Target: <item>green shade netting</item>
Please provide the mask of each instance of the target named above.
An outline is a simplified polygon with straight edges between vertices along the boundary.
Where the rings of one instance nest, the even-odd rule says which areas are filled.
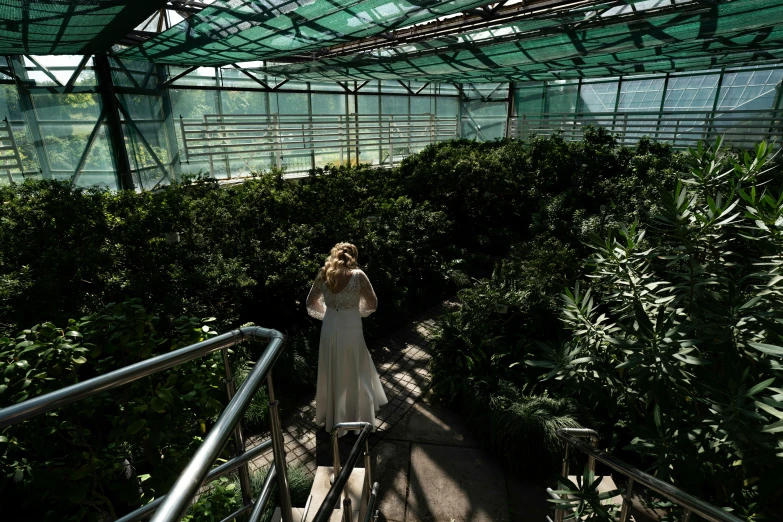
[[[62,55],[107,53],[118,40],[131,32],[134,28],[158,9],[166,5],[164,0],[0,0],[0,54]]]
[[[184,66],[204,65],[209,66],[225,65],[243,61],[266,60],[294,54],[310,52],[326,47],[370,36],[492,3],[488,0],[217,0],[214,4],[140,45],[118,53],[119,57],[146,60],[161,64]]]
[[[271,76],[304,80],[357,80],[394,79],[439,82],[494,82],[596,77],[706,69],[711,67],[776,62],[783,58],[783,0],[736,0],[710,3],[692,2],[661,11],[639,12],[629,17],[604,18],[593,21],[586,18],[587,13],[571,13],[551,19],[533,19],[445,39],[439,39],[376,52],[303,63],[264,68],[263,72]],[[574,25],[574,15],[584,21]]]

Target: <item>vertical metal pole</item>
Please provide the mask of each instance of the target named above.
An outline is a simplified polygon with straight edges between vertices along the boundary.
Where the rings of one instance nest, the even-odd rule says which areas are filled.
[[[616,122],[621,96],[623,79],[622,75],[618,80],[618,85],[617,89],[612,126],[612,131],[616,133]]]
[[[352,506],[351,499],[347,495],[346,491],[346,496],[343,501],[343,522],[352,522]]]
[[[244,505],[252,502],[252,492],[249,469],[248,463],[244,463],[238,470],[243,501]],[[232,400],[235,390],[228,353],[228,348],[222,348],[222,355],[225,372],[225,380],[228,403]],[[241,422],[238,422],[234,430],[235,457],[238,457],[245,452],[245,441],[242,430]]]
[[[350,130],[350,104],[349,91],[347,88],[347,81],[346,83],[344,96],[345,114],[344,113],[345,121],[345,131],[341,133],[340,143],[341,145],[341,164],[343,163],[342,158],[343,136],[344,136],[345,151],[346,153],[348,166],[350,166],[351,162]],[[343,116],[340,117],[341,124],[340,126],[342,132],[342,126]]]
[[[282,148],[280,132],[280,128],[279,113],[273,114],[274,130],[275,148],[276,166],[278,169],[282,169]]]
[[[590,455],[589,457],[588,455],[588,466],[591,471],[595,474],[596,470],[596,461],[594,456]],[[595,437],[591,437],[591,444],[594,449],[598,449],[598,441]]]
[[[278,473],[278,486],[280,497],[280,505],[283,522],[293,522],[293,516],[290,495],[287,478],[287,470],[284,441],[278,411],[278,403],[275,397],[271,372],[267,376],[269,401],[270,421],[270,428],[275,466]]]
[[[720,74],[717,86],[716,87],[716,92],[711,113],[709,119],[709,125],[708,129],[714,126],[714,120],[718,105],[719,101],[720,93],[722,86],[725,73],[725,68],[722,68]]]
[[[222,90],[222,68],[218,67],[215,67],[216,103],[217,113],[219,117],[219,123],[223,123]],[[225,148],[223,148],[224,153],[224,161],[226,169],[227,178],[231,180],[230,160],[230,156]],[[216,139],[218,136],[216,133]]]
[[[457,125],[458,133],[457,138],[462,138],[462,124],[463,102],[463,93],[462,89],[461,84],[455,84],[459,86],[458,88],[458,96],[459,104],[458,102]]]
[[[164,122],[166,130],[166,140],[170,163],[174,179],[179,182],[181,175],[181,163],[178,146],[171,102],[170,95],[168,88],[160,88],[160,86],[166,79],[167,67],[150,63],[150,67],[156,67],[157,79],[156,89],[160,90],[160,95]]]
[[[270,93],[268,89],[265,92],[265,108],[267,117],[267,121],[269,121],[272,115],[271,106]],[[268,75],[264,74],[263,80],[268,86],[269,80]],[[266,62],[265,61],[261,62],[263,67],[266,67]],[[270,160],[272,159],[270,156]],[[273,155],[274,157],[274,152]]]
[[[355,153],[357,167],[359,165],[360,157],[359,125],[358,97],[358,82],[354,80],[354,107],[355,135]]]
[[[308,108],[309,130],[309,137],[308,141],[310,149],[311,164],[311,168],[313,171],[316,167],[315,158],[315,153],[313,139],[313,112],[312,97],[311,86],[310,82],[307,82],[308,96]]]
[[[180,125],[183,142],[184,149],[186,161],[189,165],[189,157],[187,141],[187,136],[183,118],[180,114]]]
[[[410,93],[406,98],[407,102],[407,117],[408,127],[407,131],[408,143],[408,155],[412,154],[411,153],[411,133],[412,129],[411,122],[411,97]],[[410,81],[408,87],[410,92]]]
[[[506,127],[505,132],[505,138],[511,138],[512,123],[512,119],[514,116],[515,105],[514,101],[515,95],[514,82],[509,82],[508,92],[507,111]]]
[[[775,123],[779,120],[780,114],[779,110],[781,99],[783,96],[783,80],[776,85],[776,94],[774,104],[771,112],[770,127],[767,135],[765,139],[767,140],[771,140],[775,134],[778,127]]]
[[[634,479],[629,477],[628,485],[626,489],[622,504],[619,522],[627,522],[630,513],[630,509],[632,504],[632,491],[634,484]]]
[[[393,150],[392,132],[392,123],[391,118],[388,123],[388,127],[389,149],[389,159],[390,165],[393,169],[394,165],[393,155],[394,149]]]
[[[26,83],[29,79],[24,64],[22,55],[12,55],[8,58],[14,75],[21,109],[35,149],[38,162],[43,178],[48,179],[52,176],[45,145],[38,121],[32,97],[27,87]]]
[[[656,140],[658,139],[661,124],[661,120],[663,116],[663,114],[670,76],[670,74],[666,73],[664,81],[663,90],[657,121],[655,136]]]
[[[339,474],[341,467],[340,459],[338,438],[339,434],[339,430],[334,430],[331,434],[331,440],[333,456],[333,470],[332,483],[336,478]]]
[[[372,491],[371,465],[371,456],[369,446],[369,438],[365,440],[365,450],[364,454],[365,468],[365,474],[367,489],[368,493]],[[370,500],[370,495],[368,494],[368,507]]]
[[[203,116],[205,128],[205,137],[211,140],[212,137],[208,120],[206,113]],[[210,150],[209,159],[210,174],[212,177],[216,177],[214,168],[213,155]]]
[[[135,190],[134,184],[121,121],[119,109],[119,103],[113,85],[108,57],[104,55],[94,55],[93,61],[101,97],[107,115],[106,119],[109,131],[109,136],[112,147],[113,157],[118,179],[118,184],[121,189]]]
[[[690,522],[691,516],[692,514],[691,510],[686,508],[684,512],[682,522]]]
[[[338,141],[339,147],[340,165],[342,166],[344,162],[343,153],[343,142],[342,115],[338,115],[338,131],[339,137]]]
[[[564,453],[561,473],[563,477],[568,478],[569,469],[569,465],[568,461],[569,457],[569,447],[568,443],[565,443]],[[555,511],[555,522],[562,522],[564,517],[564,511],[560,509]]]
[[[19,167],[21,177],[24,178],[24,168],[16,141],[14,136],[12,127],[8,119],[4,118],[8,135],[15,159]],[[7,171],[8,177],[10,182],[13,183],[14,181],[13,177],[11,173],[10,167]]]

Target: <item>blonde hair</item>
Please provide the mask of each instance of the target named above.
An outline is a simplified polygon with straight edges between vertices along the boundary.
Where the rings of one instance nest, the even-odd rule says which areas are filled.
[[[350,243],[341,242],[335,245],[332,249],[324,265],[319,272],[318,277],[325,282],[330,291],[334,292],[337,286],[337,277],[342,273],[358,268],[358,250],[356,246]]]

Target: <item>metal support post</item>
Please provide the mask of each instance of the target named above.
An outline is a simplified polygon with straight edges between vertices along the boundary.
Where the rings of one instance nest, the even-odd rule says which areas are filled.
[[[711,113],[709,119],[709,125],[707,135],[709,135],[709,129],[714,127],[714,121],[720,97],[720,92],[722,88],[723,81],[725,73],[725,68],[722,68],[716,88],[716,92]]]
[[[343,503],[343,522],[352,522],[352,506],[351,499],[347,495],[347,491]]]
[[[394,166],[393,153],[394,152],[392,136],[392,123],[391,118],[388,123],[388,128],[389,150],[389,159],[390,165],[393,169]]]
[[[313,127],[313,116],[312,93],[308,92],[308,112],[309,128],[308,126],[309,137],[308,142],[310,151],[311,169],[312,170],[316,169],[315,150],[313,140],[313,136],[314,132]],[[310,91],[311,87],[310,82],[307,82],[308,91]]]
[[[48,179],[52,177],[45,145],[38,121],[32,97],[28,88],[29,77],[24,66],[23,57],[19,55],[12,55],[8,58],[16,81],[17,91],[20,103],[20,108],[22,112],[34,146],[39,165],[43,178]]]
[[[282,168],[282,146],[281,142],[280,127],[279,116],[276,112],[272,117],[274,132],[275,154],[275,164],[278,170]]]
[[[511,124],[514,113],[515,106],[514,101],[515,94],[514,91],[514,82],[509,82],[508,94],[507,109],[506,127],[505,132],[505,137],[508,138],[512,137],[511,134]]]
[[[358,82],[354,81],[354,111],[355,133],[355,154],[356,164],[358,167],[360,158],[359,139],[359,122],[358,99],[358,88],[359,90]]]
[[[280,498],[280,505],[283,522],[293,522],[293,517],[291,501],[287,478],[287,469],[284,442],[278,409],[278,403],[275,398],[273,384],[272,373],[270,372],[267,376],[270,418],[270,429],[273,446],[273,452],[275,467],[278,472],[278,487]]]
[[[628,484],[623,499],[619,521],[620,522],[626,522],[628,519],[632,502],[632,492],[634,484],[634,478],[629,478]]]
[[[186,163],[190,164],[189,163],[189,157],[187,140],[188,140],[185,126],[183,117],[180,114],[180,126],[182,137],[185,155]]]
[[[372,490],[371,467],[371,457],[369,445],[369,437],[365,442],[365,450],[364,454],[365,468],[365,475],[367,487],[368,492]],[[368,506],[369,504],[369,495],[368,497]]]
[[[212,134],[210,130],[210,127],[206,113],[203,116],[205,132],[205,138],[212,140]],[[215,172],[214,165],[213,156],[211,153],[209,156],[209,162],[210,174],[212,177],[216,177]]]
[[[248,464],[244,463],[238,470],[243,501],[243,505],[252,502],[252,491]],[[222,348],[222,356],[224,365],[226,390],[229,403],[235,394],[235,389],[228,354],[228,348]],[[235,457],[240,457],[245,451],[245,441],[242,430],[241,422],[239,422],[234,429]]]
[[[106,113],[106,117],[113,154],[113,158],[118,180],[118,186],[122,189],[135,190],[130,163],[126,147],[122,124],[120,117],[119,102],[117,98],[112,80],[109,62],[107,55],[94,55],[93,61],[103,106]]]
[[[166,140],[169,158],[169,164],[175,181],[179,181],[181,177],[181,160],[176,137],[176,133],[173,113],[169,91],[168,89],[160,89],[161,102],[164,121],[166,132]],[[149,64],[154,67],[157,74],[157,87],[165,82],[167,69],[165,66]]]

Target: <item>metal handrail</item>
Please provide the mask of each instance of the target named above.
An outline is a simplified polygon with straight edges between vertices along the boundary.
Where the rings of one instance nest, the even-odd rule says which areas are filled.
[[[236,394],[230,401],[168,494],[155,506],[144,506],[125,516],[126,520],[136,520],[142,510],[145,514],[155,511],[152,522],[168,522],[179,520],[184,516],[198,489],[208,479],[226,473],[233,467],[247,466],[250,456],[241,455],[214,470],[210,469],[240,422],[249,404],[266,378],[268,382],[271,426],[271,442],[276,468],[283,471],[277,474],[282,515],[285,522],[293,522],[290,498],[285,470],[286,466],[282,434],[273,387],[271,370],[284,348],[285,337],[278,331],[260,327],[244,327],[196,344],[154,357],[71,386],[42,395],[15,405],[0,409],[0,429],[12,425],[105,391],[111,390],[142,378],[250,339],[268,341],[268,345]],[[244,512],[254,507],[251,502],[238,510]],[[238,448],[238,453],[243,453],[245,448]]]
[[[370,423],[364,422],[348,422],[335,425],[332,430],[333,442],[336,434],[340,431],[356,429],[361,429],[360,433],[343,467],[340,466],[339,449],[332,448],[335,456],[334,469],[335,473],[333,482],[322,504],[313,518],[313,522],[327,522],[331,517],[342,492],[343,492],[362,451],[362,444],[366,448],[372,427]],[[345,492],[343,522],[352,522],[352,511],[351,500]],[[366,477],[369,477],[370,470],[368,465],[369,459],[368,451],[364,450],[366,470]]]
[[[658,493],[669,500],[685,508],[685,520],[689,519],[693,513],[711,522],[743,522],[739,518],[717,507],[687,493],[672,485],[646,473],[601,450],[584,443],[575,436],[581,434],[586,430],[565,428],[556,431],[557,436],[566,443],[566,447],[571,446],[581,451],[590,457],[629,478],[629,482],[624,495],[620,518],[620,522],[625,522],[629,516],[633,484],[637,483]],[[566,476],[568,471],[564,465]]]
[[[259,445],[251,449],[213,469],[209,472],[204,481],[200,486],[211,482],[237,469],[257,457],[272,447],[272,439],[268,439]],[[151,502],[116,520],[115,522],[134,522],[142,520],[156,511],[166,498],[166,494],[155,499]]]
[[[227,348],[248,339],[268,341],[275,336],[283,336],[279,332],[261,327],[246,327],[211,338],[205,341],[145,360],[67,387],[0,409],[0,429],[13,425],[33,417],[62,407],[99,393],[117,388],[142,378],[165,370],[224,348]]]

